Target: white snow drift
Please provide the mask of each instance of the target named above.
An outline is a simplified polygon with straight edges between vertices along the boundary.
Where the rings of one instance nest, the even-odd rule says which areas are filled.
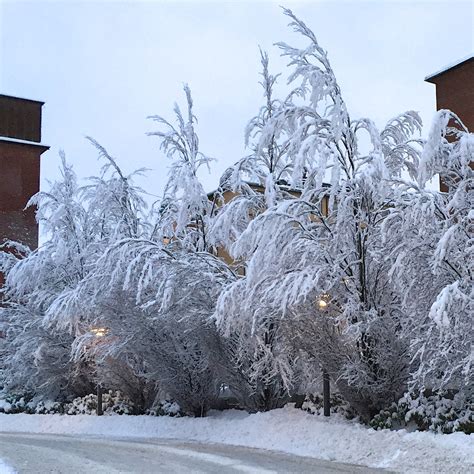
[[[273,450],[323,459],[383,468],[405,472],[472,472],[474,468],[474,436],[460,433],[441,435],[426,432],[388,431],[376,431],[338,417],[324,418],[307,414],[291,407],[264,413],[248,414],[239,411],[213,412],[206,418],[183,418],[136,416],[118,416],[98,417],[83,415],[74,416],[56,415],[0,415],[0,429],[5,432],[18,432],[121,437],[169,438],[229,444]]]

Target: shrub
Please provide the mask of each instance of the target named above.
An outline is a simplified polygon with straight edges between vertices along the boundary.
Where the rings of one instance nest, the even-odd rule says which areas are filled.
[[[63,414],[72,415],[83,414],[92,415],[96,413],[97,405],[97,396],[94,394],[90,394],[83,397],[78,397],[69,402],[65,402],[35,399],[31,394],[4,394],[0,401],[0,413],[4,413],[13,414],[17,413],[38,414]],[[118,391],[111,390],[103,394],[103,411],[105,415],[109,415],[116,414],[120,415],[129,414],[136,414],[136,410],[132,402],[126,398]]]
[[[426,393],[416,394],[407,393],[397,402],[392,404],[388,409],[383,410],[372,419],[369,424],[376,429],[394,429],[410,427],[423,431],[428,430],[446,434],[455,432],[474,433],[474,399],[467,397],[460,393],[439,392],[431,394]]]
[[[331,414],[337,413],[348,419],[352,419],[356,417],[356,413],[346,400],[342,397],[340,393],[336,392],[331,394],[330,400]],[[302,406],[303,410],[315,415],[323,415],[323,398],[321,394],[312,394],[307,396]]]
[[[167,400],[160,400],[157,406],[147,411],[147,415],[158,416],[164,416],[179,417],[184,416],[178,403]]]
[[[5,394],[0,394],[0,413],[6,413],[10,414],[21,413],[34,413],[34,403],[32,403],[33,397],[30,393],[15,393],[7,394],[3,393]]]
[[[114,415],[112,414],[124,415],[135,414],[135,409],[132,402],[129,400],[124,398],[120,392],[110,390],[103,394],[103,411],[105,415]],[[92,415],[96,413],[97,407],[97,395],[93,394],[86,395],[88,396],[75,398],[71,403],[66,404],[64,412],[69,415],[85,414]]]

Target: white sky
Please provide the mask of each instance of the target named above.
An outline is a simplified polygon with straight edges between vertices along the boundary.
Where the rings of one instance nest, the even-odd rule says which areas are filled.
[[[127,172],[140,167],[151,168],[148,179],[140,183],[151,193],[160,195],[169,164],[158,148],[158,139],[144,135],[156,126],[145,117],[156,114],[171,118],[174,100],[183,104],[182,83],[188,82],[193,92],[202,152],[219,159],[211,172],[203,177],[207,189],[215,188],[220,173],[244,154],[243,131],[248,120],[257,112],[262,100],[257,76],[260,71],[258,45],[270,51],[272,72],[284,71],[286,62],[273,45],[277,40],[302,45],[300,38],[287,27],[288,19],[280,12],[279,3],[289,7],[314,30],[321,45],[328,51],[352,117],[368,116],[380,124],[408,108],[419,111],[427,127],[435,110],[435,87],[423,81],[425,76],[456,60],[472,53],[474,49],[473,1],[311,1],[210,2],[138,1],[39,1],[29,2],[0,0],[0,93],[46,101],[43,111],[43,142],[52,147],[42,158],[42,184],[58,175],[58,150],[63,148],[79,176],[86,177],[98,172],[97,153],[83,138],[89,134],[103,144]],[[285,78],[280,78],[281,92],[286,91]]]

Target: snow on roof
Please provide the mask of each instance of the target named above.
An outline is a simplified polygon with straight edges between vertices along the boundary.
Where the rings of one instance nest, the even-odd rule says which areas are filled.
[[[425,77],[425,81],[430,82],[434,78],[446,72],[451,69],[455,68],[464,63],[474,59],[474,54],[471,53],[470,55],[466,56],[461,59],[449,64],[443,68],[434,73],[431,74]]]
[[[16,144],[27,145],[46,148],[47,150],[50,147],[41,143],[31,141],[20,139],[1,136],[0,137],[0,141],[3,142],[7,142]]]

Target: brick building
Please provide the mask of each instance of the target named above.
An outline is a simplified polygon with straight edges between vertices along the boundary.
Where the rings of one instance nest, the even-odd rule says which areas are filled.
[[[426,81],[436,85],[436,94],[437,110],[444,109],[448,109],[455,113],[463,122],[470,132],[474,132],[474,55],[473,55],[449,66],[437,72],[426,77]],[[447,189],[441,178],[440,181],[440,190],[445,192]],[[474,169],[474,163],[470,164]]]
[[[49,147],[41,145],[41,119],[43,102],[32,100],[0,95],[0,243],[9,240],[16,240],[36,249],[38,242],[38,226],[35,219],[35,209],[24,209],[29,199],[39,191],[40,177],[40,157]]]

